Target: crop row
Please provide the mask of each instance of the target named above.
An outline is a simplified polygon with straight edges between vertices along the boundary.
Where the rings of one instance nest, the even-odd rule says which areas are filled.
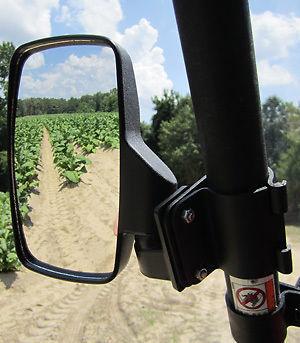
[[[42,119],[45,126],[50,134],[54,158],[54,161],[61,175],[69,182],[78,183],[82,174],[86,172],[86,168],[91,162],[86,156],[87,154],[94,153],[98,147],[107,148],[118,148],[119,143],[118,134],[118,114],[114,112],[106,112],[108,113],[86,114],[74,114],[51,116],[47,116]]]
[[[37,177],[38,173],[38,167],[40,156],[40,149],[43,132],[43,124],[39,121],[37,117],[31,117],[33,118],[22,120],[18,120],[16,125],[15,142],[15,171],[17,186],[18,198],[22,217],[26,216],[29,210],[27,206],[27,200],[30,194],[38,185],[38,181]]]
[[[18,260],[15,250],[13,233],[12,229],[11,218],[9,197],[9,193],[0,192],[0,214],[1,212],[0,221],[0,271],[7,271],[16,270],[20,266],[20,262]]]
[[[28,202],[28,198],[33,190],[38,186],[37,171],[40,154],[40,144],[42,137],[42,124],[35,118],[31,118],[30,120],[26,119],[21,120],[17,120],[15,136],[15,171],[16,181],[18,186],[17,191],[20,213],[23,219],[29,213]],[[14,240],[12,229],[10,208],[9,199],[9,193],[0,192],[0,271],[8,271],[17,269],[20,265],[15,251]]]
[[[45,128],[49,131],[55,164],[61,175],[67,182],[76,183],[80,182],[80,177],[86,170],[86,165],[92,162],[87,158],[88,154],[95,152],[98,147],[105,148],[118,148],[119,145],[118,114],[114,112],[106,113],[82,114],[51,115],[30,116],[17,119],[15,137],[15,172],[18,189],[18,196],[20,212],[23,219],[29,214],[28,199],[30,195],[38,186],[38,172],[40,160],[40,155],[41,143]],[[9,201],[9,193],[0,193],[0,210],[1,214],[0,223],[0,270],[5,271],[17,269],[19,264],[15,251],[12,231]]]

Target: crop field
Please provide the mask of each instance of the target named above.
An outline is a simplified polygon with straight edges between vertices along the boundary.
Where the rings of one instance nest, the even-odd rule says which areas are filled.
[[[49,134],[53,156],[53,160],[62,180],[66,183],[74,184],[78,184],[81,180],[82,175],[87,171],[86,167],[93,162],[86,156],[95,152],[97,148],[110,149],[114,149],[118,148],[119,144],[118,136],[119,132],[119,120],[117,112],[101,112],[90,114],[67,114],[49,115],[29,116],[18,118],[16,122],[15,143],[15,172],[18,191],[19,207],[23,220],[29,213],[28,199],[32,193],[39,185],[38,174],[40,159],[40,152],[42,139],[45,134]],[[19,267],[18,260],[15,253],[12,234],[8,193],[4,193],[0,192],[0,207],[1,211],[0,232],[0,270],[5,271],[13,270]]]

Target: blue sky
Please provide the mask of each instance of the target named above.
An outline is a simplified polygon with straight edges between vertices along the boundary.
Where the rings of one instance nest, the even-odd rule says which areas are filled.
[[[185,95],[189,90],[171,0],[16,0],[12,1],[0,0],[0,40],[13,41],[16,46],[31,40],[55,35],[79,33],[89,33],[109,36],[124,46],[132,57],[140,101],[142,119],[148,121],[153,113],[151,97],[155,95],[161,95],[165,88],[171,88]],[[300,102],[300,2],[296,0],[250,0],[253,29],[261,96],[262,100],[271,95],[275,94],[288,101]],[[90,72],[96,68],[103,68],[101,72],[103,84],[99,81],[99,87],[108,87],[111,83],[107,81],[111,74],[111,63],[102,63],[107,54],[99,53],[98,57],[90,51],[86,58],[74,50],[69,54],[63,53],[55,60],[59,66],[50,63],[47,54],[37,56],[31,62],[28,78],[23,82],[25,93],[32,96],[47,96],[74,96],[78,92],[93,92],[92,87],[84,87],[93,83],[87,78],[85,84],[82,76],[76,90],[69,85],[79,79],[79,75]]]

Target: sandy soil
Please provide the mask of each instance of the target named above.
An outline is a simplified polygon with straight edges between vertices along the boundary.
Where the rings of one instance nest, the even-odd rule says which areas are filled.
[[[134,252],[130,263],[117,279],[107,285],[86,285],[64,282],[48,278],[23,269],[15,273],[0,274],[0,320],[1,324],[0,342],[7,343],[20,342],[24,343],[57,342],[75,343],[80,342],[104,343],[153,342],[169,343],[206,342],[233,342],[230,333],[224,301],[225,286],[222,271],[216,271],[200,284],[179,293],[173,289],[170,282],[148,279],[140,274]],[[61,187],[61,181],[53,166],[47,134],[43,141],[39,194],[32,197],[31,205],[34,209],[31,214],[31,221],[25,229],[32,249],[40,258],[69,267],[88,268],[93,260],[93,269],[110,267],[111,260],[102,258],[112,253],[114,247],[111,230],[117,207],[116,197],[111,197],[112,193],[117,193],[118,170],[115,166],[118,161],[117,151],[99,151],[91,157],[93,163],[80,185],[72,189]],[[295,274],[300,276],[300,230],[296,228],[289,228],[289,239],[298,254],[295,259]],[[298,342],[300,333],[299,329],[291,328],[286,342]],[[92,236],[94,241],[88,248],[78,244],[77,240],[83,240],[86,245]],[[285,280],[294,284],[296,278],[288,276]],[[38,210],[43,216],[33,212]],[[80,259],[85,262],[79,264]],[[102,261],[101,266],[96,263]]]
[[[63,181],[53,163],[53,156],[48,133],[45,129],[42,143],[41,168],[39,175],[39,188],[30,198],[29,204],[32,209],[30,216],[30,220],[26,222],[25,232],[29,247],[35,256],[44,261],[59,266],[76,270],[95,272],[111,271],[113,269],[115,246],[116,241],[112,228],[118,212],[119,168],[119,150],[101,151],[88,157],[93,163],[88,167],[88,172],[81,176],[82,181],[78,185],[70,186]]]

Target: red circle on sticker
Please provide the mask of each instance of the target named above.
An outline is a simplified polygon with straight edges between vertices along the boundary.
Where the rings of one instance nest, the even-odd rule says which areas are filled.
[[[266,298],[265,292],[259,288],[251,287],[245,287],[238,289],[236,292],[236,296],[240,304],[247,309],[251,309],[251,310],[255,309],[259,309],[265,302]]]

